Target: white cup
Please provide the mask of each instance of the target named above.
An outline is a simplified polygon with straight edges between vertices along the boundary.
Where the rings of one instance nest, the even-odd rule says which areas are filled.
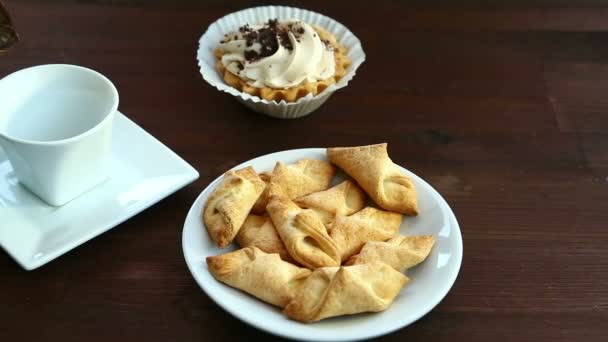
[[[0,80],[0,144],[5,151],[17,177],[24,186],[51,205],[61,206],[106,180],[109,175],[109,157],[111,145],[112,122],[117,110],[119,99],[117,91],[112,82],[98,72],[79,66],[58,64],[31,67],[15,72]]]

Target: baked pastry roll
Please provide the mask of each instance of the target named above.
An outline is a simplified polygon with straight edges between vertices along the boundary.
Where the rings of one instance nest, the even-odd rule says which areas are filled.
[[[286,165],[280,162],[275,165],[270,181],[269,196],[276,195],[283,195],[292,200],[312,193],[328,189],[332,179],[336,171],[335,167],[326,161],[311,159],[302,159],[293,164]]]
[[[402,213],[408,215],[418,215],[418,210],[416,190],[413,183],[392,161],[388,155],[386,143],[373,145],[341,148],[328,148],[327,153],[329,160],[341,168],[358,182],[358,183],[375,202],[380,207],[386,210]]]
[[[359,253],[351,257],[346,264],[349,265],[354,265],[375,262],[384,262],[398,271],[402,272],[409,268],[417,265],[426,259],[430,252],[436,240],[434,236],[428,235],[424,236],[397,236],[385,242],[370,241],[365,244]]]
[[[329,317],[366,312],[378,312],[387,309],[391,304],[402,288],[409,280],[406,276],[383,263],[374,262],[355,266],[327,267],[317,269],[300,284],[292,300],[288,303],[283,312],[292,319],[304,322],[313,322]]]
[[[223,248],[231,243],[250,211],[252,207],[264,189],[264,183],[251,166],[237,171],[227,171],[224,175],[223,180],[211,194],[205,204],[203,212],[203,220],[209,234],[219,247]]]
[[[307,209],[301,209],[289,199],[283,196],[271,196],[267,209],[281,239],[292,258],[302,265],[311,268],[315,268],[329,266],[339,266],[341,261],[336,244],[329,236],[321,220],[314,211]]]
[[[351,256],[359,252],[365,243],[369,241],[384,241],[397,235],[402,221],[402,215],[400,214],[381,210],[370,207],[366,208],[350,216],[341,216],[337,217],[331,226],[330,236],[337,246],[339,251],[341,260],[346,260]]]
[[[271,173],[263,172],[259,174],[260,179],[266,184],[262,193],[258,198],[256,202],[251,210],[252,213],[257,214],[262,214],[265,212],[267,203],[268,203],[269,193],[270,186],[269,185],[271,177]]]
[[[336,216],[348,216],[362,209],[365,204],[365,194],[353,181],[347,180],[327,190],[313,193],[303,197],[298,198],[294,202],[303,208],[311,209],[315,211],[323,221],[326,226],[330,225]]]
[[[249,247],[232,252],[206,258],[209,271],[218,280],[230,286],[246,292],[268,303],[282,308],[290,301],[294,294],[299,280],[311,274],[310,270],[296,266],[281,259],[278,254],[268,254],[255,247]]]
[[[235,238],[235,240],[239,246],[243,248],[248,247],[256,247],[267,253],[276,253],[280,255],[281,259],[290,262],[294,261],[287,251],[275,228],[273,223],[268,215],[257,215],[249,214]]]

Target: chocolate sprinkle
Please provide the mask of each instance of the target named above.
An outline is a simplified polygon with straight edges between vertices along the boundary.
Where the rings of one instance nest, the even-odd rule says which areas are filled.
[[[247,61],[250,62],[257,60],[260,58],[258,53],[256,51],[252,50],[245,50],[244,52],[244,56]]]
[[[262,58],[273,55],[277,50],[280,45],[289,51],[293,51],[293,45],[289,36],[290,31],[298,43],[301,41],[301,36],[305,33],[305,29],[298,23],[289,23],[286,25],[280,25],[278,19],[271,19],[260,28],[254,30],[248,23],[238,29],[243,38],[236,37],[227,37],[221,42],[223,43],[232,39],[245,39],[246,48],[244,54],[246,62],[254,62]],[[258,44],[259,48],[252,48],[254,44]],[[327,46],[330,42],[324,41]],[[313,36],[317,37],[316,32]]]
[[[287,31],[283,31],[279,33],[279,37],[280,43],[282,46],[288,50],[293,50],[293,47],[288,35]]]

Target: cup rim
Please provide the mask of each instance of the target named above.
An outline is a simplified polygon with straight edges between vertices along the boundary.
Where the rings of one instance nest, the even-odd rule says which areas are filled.
[[[118,92],[114,84],[104,75],[92,69],[77,65],[67,64],[42,64],[21,69],[10,74],[0,79],[0,83],[12,78],[19,77],[21,74],[34,69],[54,68],[56,67],[68,69],[72,71],[82,72],[92,74],[106,84],[111,91],[113,102],[110,110],[106,113],[104,118],[94,126],[79,134],[64,139],[45,141],[31,140],[18,138],[8,135],[1,131],[0,132],[0,136],[10,141],[23,144],[44,146],[63,145],[81,140],[97,131],[109,121],[113,118],[118,108],[119,100]]]

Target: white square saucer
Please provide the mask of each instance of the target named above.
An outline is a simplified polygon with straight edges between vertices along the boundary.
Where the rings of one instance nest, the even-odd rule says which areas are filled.
[[[121,113],[116,114],[113,131],[111,172],[110,179],[59,208],[50,206],[20,185],[4,152],[0,148],[0,245],[6,251],[25,269],[32,270],[58,257],[85,242],[101,234],[123,222],[197,179],[199,175],[195,169],[164,145]]]

